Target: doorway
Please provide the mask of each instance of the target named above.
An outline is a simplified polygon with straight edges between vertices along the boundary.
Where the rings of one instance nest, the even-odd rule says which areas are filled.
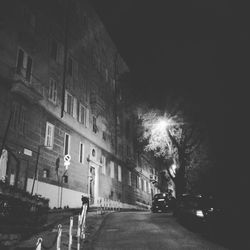
[[[95,184],[95,168],[92,166],[90,166],[89,182],[89,190],[90,200],[90,204],[93,204],[95,199],[95,187],[96,189]]]

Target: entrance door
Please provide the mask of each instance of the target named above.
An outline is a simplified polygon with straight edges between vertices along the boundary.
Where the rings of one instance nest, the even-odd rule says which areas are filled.
[[[93,204],[94,203],[95,193],[95,168],[92,166],[90,166],[90,173],[89,182],[90,200],[90,204]]]

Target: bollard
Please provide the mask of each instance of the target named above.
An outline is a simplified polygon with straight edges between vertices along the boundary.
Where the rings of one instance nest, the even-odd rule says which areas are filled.
[[[100,213],[100,205],[101,207],[100,203],[100,199],[98,199],[98,205],[97,203],[98,207],[98,209],[97,210],[99,215]]]
[[[36,245],[36,250],[41,250],[42,244],[42,238],[38,238]]]
[[[100,197],[99,200],[99,214],[102,214],[102,202]]]
[[[102,198],[100,198],[100,214],[102,214]]]
[[[99,199],[97,199],[96,202],[97,203],[96,206],[97,206],[96,213],[97,215],[99,212]]]
[[[100,201],[101,200],[97,199],[97,208],[96,213],[99,214],[100,208]]]
[[[102,215],[104,212],[104,199],[102,197]]]
[[[77,250],[80,250],[80,238],[81,224],[81,216],[79,213],[78,217],[78,221],[77,234]]]
[[[85,204],[84,203],[82,212],[82,216],[81,221],[82,219],[81,228],[81,238],[84,239],[85,239],[85,227],[86,219],[87,209],[87,205]]]
[[[62,225],[60,224],[59,223],[58,228],[57,242],[57,246],[56,249],[59,250],[60,250],[61,240],[62,229]]]
[[[108,199],[104,198],[104,209],[106,212],[107,208],[107,200]]]
[[[81,215],[80,213],[81,219],[82,222],[84,211],[84,204],[82,207]]]
[[[69,239],[68,250],[71,250],[72,244],[72,234],[73,222],[73,218],[71,215],[70,220],[69,235]]]

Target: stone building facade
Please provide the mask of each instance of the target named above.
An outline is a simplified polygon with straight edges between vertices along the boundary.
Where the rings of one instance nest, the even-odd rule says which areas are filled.
[[[8,152],[7,173],[7,182],[24,190],[41,195],[50,199],[50,207],[80,207],[82,194],[90,197],[91,203],[96,204],[99,198],[106,198],[112,200],[119,200],[124,206],[149,205],[151,201],[152,192],[157,192],[150,182],[150,173],[156,166],[152,159],[142,166],[136,151],[135,134],[136,128],[135,117],[126,103],[126,99],[121,92],[122,86],[121,76],[130,70],[120,55],[102,23],[93,9],[87,1],[71,0],[35,1],[5,0],[0,11],[0,136],[1,149],[5,148]],[[70,156],[69,165],[65,164],[65,154]]]

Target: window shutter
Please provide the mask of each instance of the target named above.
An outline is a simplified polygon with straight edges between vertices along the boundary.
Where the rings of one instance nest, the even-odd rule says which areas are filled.
[[[80,143],[79,154],[79,162],[82,163],[84,162],[84,145],[81,141]]]
[[[27,69],[28,60],[28,56],[25,52],[23,58],[23,65],[22,65],[25,70]]]
[[[80,102],[79,101],[78,108],[78,120],[81,124],[82,122],[82,106]]]
[[[50,101],[52,98],[52,92],[53,94],[52,87],[52,80],[50,77],[49,82],[49,93],[48,93]]]
[[[27,63],[26,76],[26,80],[29,81],[31,80],[31,73],[32,65],[32,61],[31,57],[28,56]]]
[[[90,109],[86,108],[86,126],[88,129],[89,125],[89,110]]]
[[[53,100],[56,104],[57,101],[57,83],[58,82],[54,81],[54,87]]]
[[[65,95],[64,106],[64,111],[67,112],[67,101],[68,95],[67,91],[65,91]]]
[[[76,120],[77,118],[77,100],[74,96],[73,103],[73,116]]]

